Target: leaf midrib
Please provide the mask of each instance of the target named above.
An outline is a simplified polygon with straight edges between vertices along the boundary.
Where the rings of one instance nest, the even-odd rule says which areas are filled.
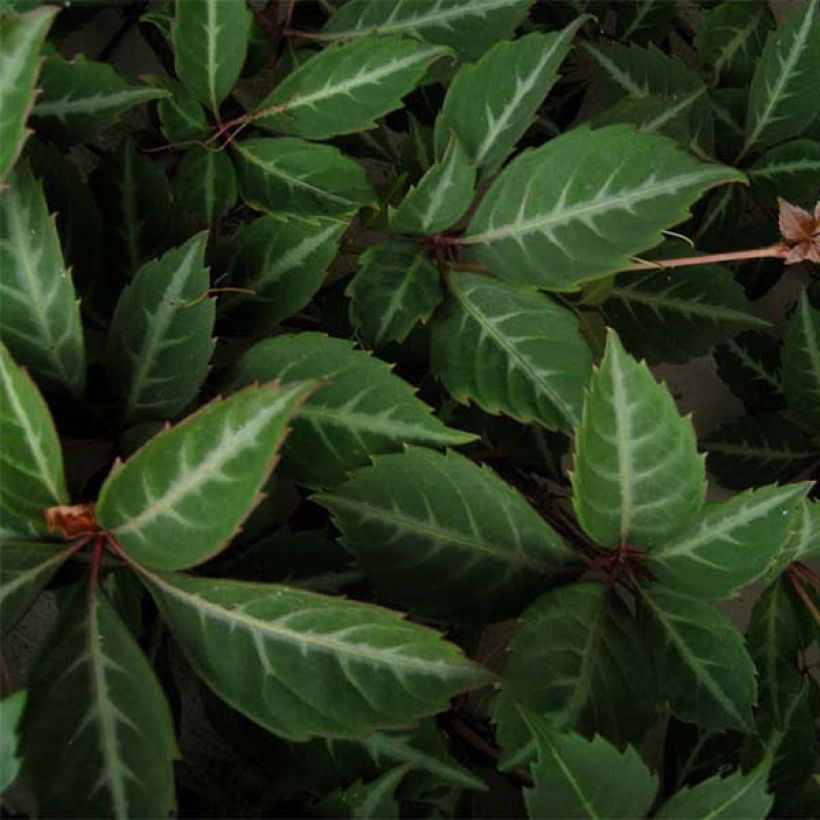
[[[64,97],[45,101],[35,104],[33,111],[34,116],[55,117],[62,120],[73,114],[94,114],[104,112],[109,109],[116,109],[123,103],[128,103],[133,101],[148,100],[163,96],[157,89],[148,89],[132,88],[106,94],[98,92],[92,95],[74,98],[69,95]],[[94,100],[100,100],[103,104],[93,105]]]

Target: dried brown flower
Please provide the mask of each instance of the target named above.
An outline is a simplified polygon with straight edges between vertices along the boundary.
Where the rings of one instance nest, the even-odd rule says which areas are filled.
[[[780,198],[779,225],[784,242],[788,249],[785,259],[785,264],[794,264],[805,261],[809,261],[820,264],[820,201],[815,206],[813,214]]]
[[[61,505],[48,508],[45,512],[46,523],[49,531],[61,530],[65,537],[69,538],[84,534],[89,534],[99,530],[95,516],[95,506],[92,502],[75,505]]]

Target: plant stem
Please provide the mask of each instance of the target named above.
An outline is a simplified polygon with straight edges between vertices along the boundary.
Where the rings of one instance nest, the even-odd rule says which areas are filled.
[[[764,248],[694,256],[653,261],[645,261],[636,263],[625,269],[629,271],[660,269],[693,266],[707,264],[763,258],[785,258],[788,252],[787,248],[783,244],[778,244]]]
[[[803,586],[797,574],[793,572],[789,572],[789,577],[796,592],[806,606],[813,618],[816,624],[820,625],[820,613]]]

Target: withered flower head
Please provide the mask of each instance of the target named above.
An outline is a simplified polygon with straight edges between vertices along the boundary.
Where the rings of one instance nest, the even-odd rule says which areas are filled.
[[[92,502],[74,505],[61,505],[48,508],[45,512],[46,524],[50,532],[60,530],[66,538],[70,538],[80,535],[93,533],[99,529],[95,517],[95,506]]]
[[[820,264],[820,201],[815,206],[813,214],[780,198],[779,227],[785,244],[788,248],[788,252],[785,258],[785,264],[794,264],[805,261],[809,261]]]

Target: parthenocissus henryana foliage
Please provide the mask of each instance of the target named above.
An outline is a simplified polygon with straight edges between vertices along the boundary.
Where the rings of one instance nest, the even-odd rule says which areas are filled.
[[[0,0],[0,626],[3,632],[0,785],[11,817],[741,818],[820,817],[818,649],[820,510],[813,478],[820,463],[820,24],[815,0],[77,0]],[[698,359],[737,399],[721,427],[684,415],[655,367]]]

